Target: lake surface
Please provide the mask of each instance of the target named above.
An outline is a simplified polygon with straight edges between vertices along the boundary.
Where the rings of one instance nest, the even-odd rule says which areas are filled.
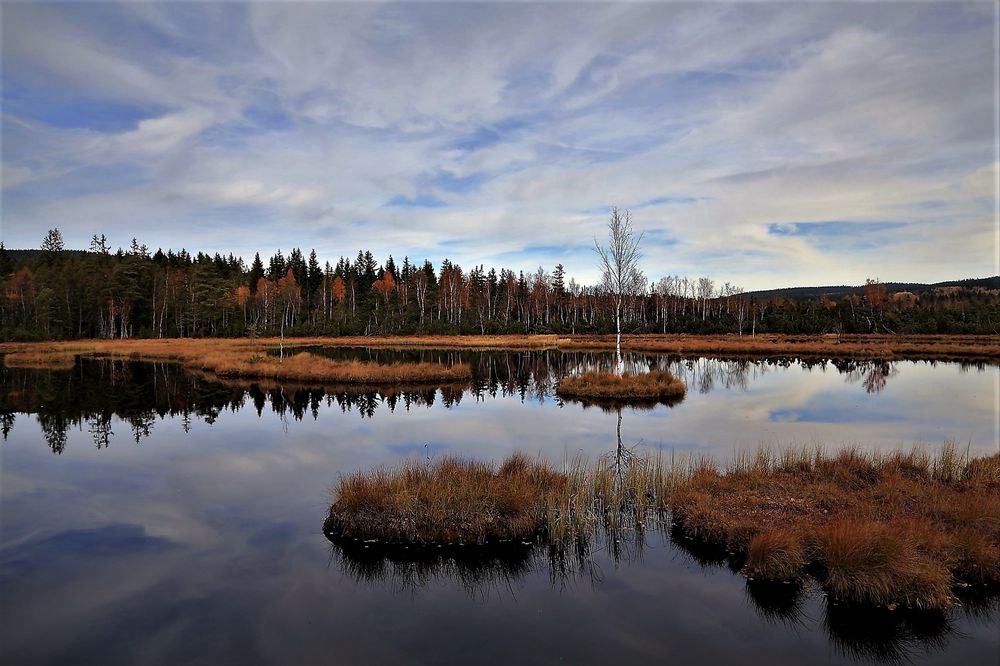
[[[612,363],[607,353],[337,350],[325,352],[341,357],[471,363],[472,384],[348,395],[335,390],[225,384],[190,376],[174,365],[84,360],[71,371],[0,370],[0,464],[0,663],[267,663],[644,662],[704,663],[763,662],[994,664],[1000,659],[1000,603],[976,598],[945,614],[860,613],[831,606],[814,590],[750,588],[719,553],[692,551],[667,531],[651,528],[611,543],[598,541],[585,557],[557,563],[540,547],[506,557],[427,556],[420,560],[387,560],[365,550],[335,548],[320,531],[338,473],[450,453],[496,461],[517,450],[559,462],[581,453],[592,459],[615,449],[617,415],[554,397],[559,376]],[[847,443],[882,450],[919,444],[934,449],[950,438],[977,455],[997,451],[998,367],[944,363],[802,363],[795,361],[728,361],[632,355],[627,362],[637,368],[668,367],[688,382],[688,396],[677,406],[624,411],[622,433],[627,445],[728,458],[741,448],[822,443],[832,450]]]

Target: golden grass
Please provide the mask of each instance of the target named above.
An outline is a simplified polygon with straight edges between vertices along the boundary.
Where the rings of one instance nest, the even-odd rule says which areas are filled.
[[[555,471],[542,461],[532,460],[522,454],[514,454],[498,467],[490,463],[468,461],[447,457],[431,463],[408,462],[394,469],[379,468],[368,472],[360,472],[341,478],[324,527],[326,534],[344,538],[374,539],[386,543],[439,544],[467,543],[471,545],[504,540],[531,538],[544,527],[546,498],[550,493],[558,493],[565,484],[565,476]]]
[[[859,605],[898,604],[919,608],[944,608],[952,603],[951,589],[954,584],[1000,583],[1000,454],[970,461],[949,444],[934,458],[920,451],[876,455],[849,448],[830,458],[818,450],[788,451],[780,455],[765,451],[743,457],[723,473],[709,464],[701,467],[673,493],[670,502],[675,520],[686,535],[717,545],[746,557],[746,574],[768,580],[789,580],[812,574],[834,598]]]
[[[619,375],[611,372],[596,371],[568,377],[561,380],[556,390],[557,395],[564,398],[598,401],[611,401],[624,404],[631,400],[642,401],[661,401],[671,403],[676,402],[684,397],[686,390],[684,382],[676,378],[668,371],[653,370],[647,373]]]
[[[65,370],[72,369],[76,362],[76,354],[71,352],[39,350],[24,351],[7,353],[4,357],[4,363],[6,367],[15,368]]]

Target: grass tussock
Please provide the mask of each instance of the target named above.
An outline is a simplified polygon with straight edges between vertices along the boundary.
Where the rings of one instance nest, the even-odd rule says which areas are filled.
[[[1000,584],[1000,454],[972,460],[948,444],[935,457],[921,451],[872,454],[851,448],[829,457],[820,450],[791,450],[778,454],[765,450],[741,456],[725,471],[703,465],[671,494],[673,517],[685,534],[746,557],[745,574],[767,580],[791,580],[812,574],[835,599],[862,605],[903,605],[914,608],[943,608],[951,605],[953,585]]]
[[[659,401],[673,403],[683,399],[686,389],[685,383],[668,371],[653,370],[647,373],[621,375],[610,372],[597,371],[569,377],[561,380],[557,388],[557,395],[564,398],[599,402],[604,401],[626,404],[631,400],[640,401]]]
[[[567,478],[540,460],[532,460],[522,454],[515,454],[498,466],[491,463],[468,461],[450,457],[427,463],[409,461],[393,469],[380,468],[366,472],[360,472],[341,478],[323,530],[329,535],[390,543],[427,544],[479,544],[507,540],[532,538],[545,527],[546,498],[561,491]]]

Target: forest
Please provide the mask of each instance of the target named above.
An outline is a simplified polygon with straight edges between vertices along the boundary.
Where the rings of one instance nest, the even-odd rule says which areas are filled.
[[[134,238],[129,248],[112,251],[106,237],[94,235],[89,250],[66,250],[59,230],[49,230],[38,251],[9,251],[0,244],[0,339],[10,341],[85,338],[191,337],[281,335],[522,334],[532,333],[603,334],[615,331],[613,293],[604,285],[581,285],[567,275],[563,264],[526,273],[505,268],[463,267],[444,258],[436,268],[430,260],[377,260],[369,250],[321,264],[315,251],[276,251],[265,263],[258,252],[248,267],[239,256],[168,250],[152,252]],[[644,284],[625,296],[621,324],[624,333],[759,334],[916,333],[996,334],[1000,317],[1000,291],[996,279],[970,281],[954,286],[916,291],[894,291],[876,278],[837,297],[821,294],[793,299],[774,292],[756,294],[706,277],[667,276]]]

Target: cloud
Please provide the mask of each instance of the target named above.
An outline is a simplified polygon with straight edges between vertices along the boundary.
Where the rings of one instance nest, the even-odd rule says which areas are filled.
[[[59,226],[70,245],[81,246],[96,232],[124,245],[134,234],[149,245],[252,254],[290,246],[315,247],[323,260],[371,249],[377,256],[448,257],[465,265],[496,261],[516,270],[564,262],[568,273],[587,283],[598,279],[592,256],[573,250],[603,235],[609,205],[632,207],[636,227],[647,230],[645,274],[707,274],[751,288],[815,282],[859,283],[877,261],[882,279],[934,280],[992,273],[993,127],[992,13],[979,4],[710,5],[632,4],[575,6],[491,4],[166,4],[134,5],[6,4],[3,8],[3,241],[9,246],[36,246],[47,228]]]

